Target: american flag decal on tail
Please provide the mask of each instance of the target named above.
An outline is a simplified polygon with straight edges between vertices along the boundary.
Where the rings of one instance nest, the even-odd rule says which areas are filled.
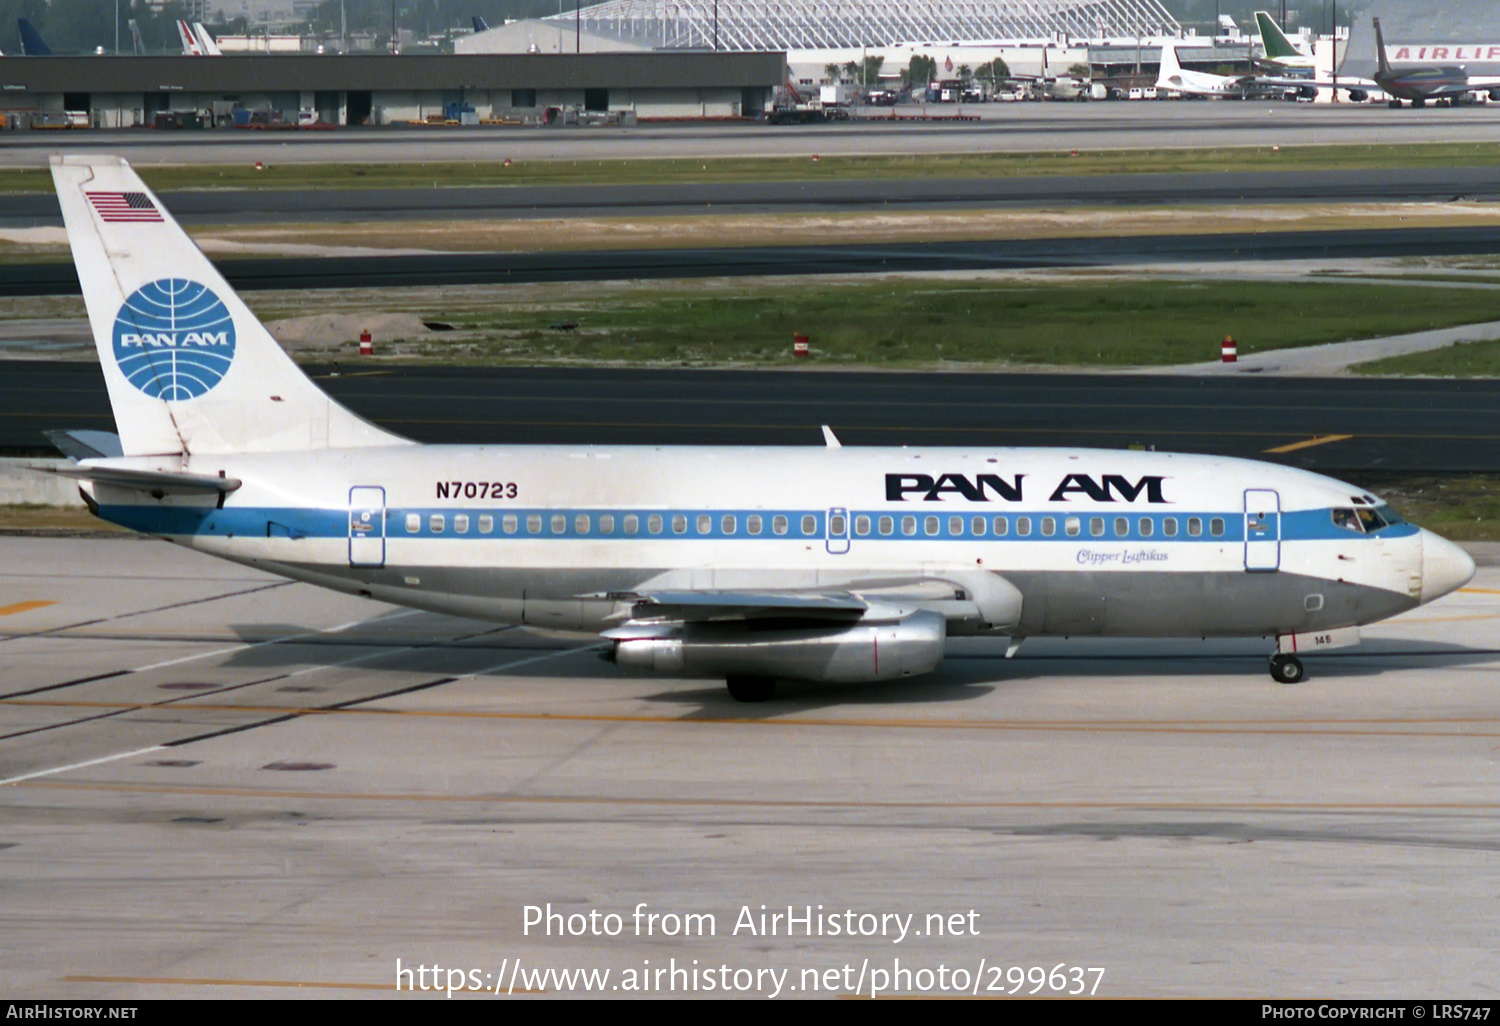
[[[164,218],[144,192],[98,192],[90,191],[85,194],[104,222],[162,222]]]

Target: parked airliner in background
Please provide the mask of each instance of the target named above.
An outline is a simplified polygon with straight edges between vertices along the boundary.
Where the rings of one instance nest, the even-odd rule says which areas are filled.
[[[185,20],[177,20],[177,26],[184,56],[223,56],[222,51],[202,23],[189,23]]]
[[[1184,69],[1180,64],[1175,43],[1168,41],[1162,45],[1159,73],[1155,86],[1159,94],[1164,92],[1187,96],[1243,98],[1265,94],[1269,89],[1254,74],[1226,76]]]
[[[1254,15],[1265,56],[1255,59],[1255,63],[1266,70],[1281,73],[1315,70],[1314,57],[1301,52],[1296,46],[1282,31],[1268,12],[1258,10]]]
[[[724,677],[737,700],[770,698],[777,678],[859,683],[931,672],[954,634],[1004,636],[1015,646],[1034,635],[1276,638],[1272,677],[1292,684],[1304,676],[1297,654],[1357,643],[1360,627],[1426,603],[1467,583],[1475,564],[1461,548],[1408,523],[1365,489],[1291,468],[1230,458],[1116,450],[984,448],[843,448],[826,428],[824,447],[420,446],[373,426],[331,400],[298,369],[127,164],[115,157],[53,156],[53,174],[119,434],[75,433],[62,441],[80,460],[66,468],[96,516],[197,550],[346,593],[459,616],[603,633],[616,663],[675,676]]]
[[[1379,19],[1373,18],[1377,69],[1372,79],[1338,74],[1336,82],[1325,79],[1305,82],[1310,87],[1347,89],[1351,100],[1362,101],[1377,90],[1385,92],[1390,107],[1400,108],[1405,100],[1414,108],[1424,107],[1429,100],[1450,104],[1468,103],[1474,92],[1486,92],[1490,100],[1500,101],[1500,76],[1470,76],[1462,65],[1407,65],[1393,67],[1389,62]]]

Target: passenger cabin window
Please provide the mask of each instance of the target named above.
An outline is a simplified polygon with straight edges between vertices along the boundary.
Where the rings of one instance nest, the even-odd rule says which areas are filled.
[[[721,520],[721,529],[723,534],[728,535],[734,535],[737,530],[737,518],[733,515],[724,515]]]
[[[1027,537],[1031,535],[1032,524],[1031,517],[1017,517],[1016,526],[1016,532],[1018,536]]]
[[[632,535],[637,534],[639,527],[639,519],[637,515],[633,514],[629,514],[624,517],[623,526],[625,533]]]
[[[954,536],[963,536],[963,518],[958,516],[949,517],[948,530],[949,535]]]
[[[585,535],[590,532],[591,524],[591,518],[586,514],[579,514],[575,516],[574,527],[576,533]]]
[[[997,536],[1005,536],[1008,532],[1008,522],[1007,518],[998,516],[993,519],[993,533]]]
[[[610,514],[602,514],[599,519],[599,529],[602,534],[613,534],[615,529],[615,517]]]
[[[1138,529],[1140,536],[1144,538],[1153,536],[1154,527],[1154,523],[1152,519],[1148,517],[1141,517],[1138,522]]]
[[[412,513],[406,516],[405,521],[406,529],[408,533],[416,533],[420,531],[421,523],[420,514]]]
[[[699,514],[696,519],[696,532],[700,535],[712,534],[712,519],[711,515],[705,514]]]
[[[480,533],[485,534],[489,534],[493,532],[494,526],[494,520],[492,515],[485,514],[478,517],[478,528]]]
[[[761,535],[763,522],[761,516],[753,514],[747,517],[747,532],[753,536]]]
[[[1225,521],[1221,518],[1216,517],[1211,519],[1209,524],[1210,534],[1214,537],[1222,537],[1225,532]]]
[[[687,527],[687,519],[685,514],[677,514],[672,516],[672,529],[674,533],[680,535],[686,533]]]
[[[973,517],[970,524],[971,532],[974,536],[983,536],[986,532],[987,524],[985,518],[981,517]]]
[[[915,536],[917,528],[917,522],[915,516],[903,516],[901,523],[901,529],[904,536]]]
[[[1202,536],[1202,520],[1198,517],[1190,517],[1187,521],[1187,532],[1189,536],[1194,537]]]
[[[812,515],[804,515],[801,520],[801,532],[803,536],[814,536],[817,532],[817,518]]]
[[[847,519],[845,515],[841,514],[835,514],[830,517],[830,522],[829,531],[830,535],[837,537],[843,537],[847,532]]]
[[[935,536],[940,533],[940,525],[939,518],[935,516],[928,516],[924,518],[924,533],[928,536]]]
[[[649,534],[656,535],[662,533],[663,523],[663,519],[661,515],[657,514],[653,514],[648,517],[647,525]]]
[[[506,514],[502,520],[502,529],[507,534],[513,534],[517,532],[518,528],[518,519],[516,515],[512,514]]]
[[[784,515],[774,515],[772,522],[772,526],[773,534],[780,536],[786,535],[788,528],[788,518]]]
[[[445,529],[445,518],[443,514],[434,514],[430,516],[429,523],[430,532],[435,534],[442,533]]]
[[[1167,537],[1175,537],[1178,533],[1178,523],[1176,517],[1166,517],[1163,522],[1163,534]]]
[[[565,514],[558,513],[552,515],[550,523],[552,534],[565,534],[567,527],[567,519]]]
[[[1114,534],[1118,537],[1124,537],[1129,535],[1129,523],[1127,518],[1123,517],[1116,517],[1114,523]]]
[[[859,515],[855,517],[854,528],[856,535],[861,536],[869,536],[871,528],[871,521],[868,515]]]
[[[464,514],[456,514],[453,523],[455,533],[463,534],[468,532],[469,526],[469,516]]]
[[[1105,532],[1105,525],[1104,518],[1100,517],[1092,517],[1090,520],[1090,535],[1096,537],[1101,537]]]
[[[1081,532],[1081,521],[1079,517],[1075,516],[1069,516],[1065,518],[1064,527],[1066,534],[1071,537],[1077,537]]]
[[[1041,534],[1046,537],[1051,537],[1055,535],[1056,525],[1054,517],[1043,517],[1041,520]]]
[[[894,530],[894,519],[890,516],[881,516],[878,521],[878,530],[880,535],[885,536],[890,536]]]

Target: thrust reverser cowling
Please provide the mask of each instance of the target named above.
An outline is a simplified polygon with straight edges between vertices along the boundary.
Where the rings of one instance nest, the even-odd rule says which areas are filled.
[[[945,651],[946,623],[941,613],[923,610],[889,623],[767,629],[753,620],[730,623],[708,622],[632,624],[605,633],[615,641],[613,658],[619,665],[690,677],[750,676],[857,684],[928,673],[940,663]]]

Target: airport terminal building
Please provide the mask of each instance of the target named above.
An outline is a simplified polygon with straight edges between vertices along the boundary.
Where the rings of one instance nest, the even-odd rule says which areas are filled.
[[[161,111],[267,111],[292,112],[316,110],[320,121],[331,125],[388,124],[426,121],[457,109],[472,110],[474,118],[521,122],[539,121],[550,108],[651,119],[752,116],[766,108],[787,73],[784,53],[644,53],[393,56],[389,55],[168,57],[109,56],[4,58],[0,63],[0,112],[86,112],[93,127],[110,128],[150,125]]]

